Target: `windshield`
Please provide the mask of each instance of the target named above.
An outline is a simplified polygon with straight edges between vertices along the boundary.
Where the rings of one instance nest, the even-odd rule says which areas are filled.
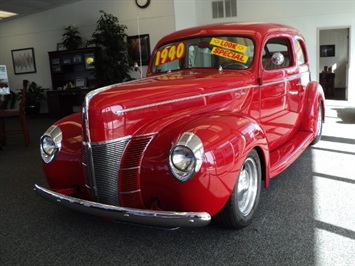
[[[155,54],[152,63],[152,72],[156,73],[195,68],[212,68],[217,69],[221,67],[224,69],[246,69],[250,67],[252,63],[254,55],[254,43],[250,38],[234,36],[217,36],[215,37],[203,37],[188,39],[167,44],[159,48]]]

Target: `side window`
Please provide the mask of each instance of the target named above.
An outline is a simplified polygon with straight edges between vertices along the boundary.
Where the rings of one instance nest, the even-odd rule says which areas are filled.
[[[292,58],[292,52],[289,39],[287,38],[273,38],[269,40],[268,40],[264,47],[263,54],[262,63],[264,68],[267,70],[277,69],[289,67],[289,66],[293,65]],[[284,62],[280,65],[276,65],[271,62],[271,58],[274,53],[277,53],[275,52],[279,52],[283,54],[284,58]]]
[[[306,56],[305,52],[304,43],[299,40],[296,39],[295,42],[296,56],[298,64],[301,65],[307,63]]]

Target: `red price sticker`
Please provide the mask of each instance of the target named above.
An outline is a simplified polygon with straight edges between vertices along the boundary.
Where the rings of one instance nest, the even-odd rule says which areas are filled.
[[[157,51],[154,65],[157,66],[179,59],[180,59],[185,56],[185,44],[181,42],[182,43],[175,44],[169,47],[165,47],[164,49]]]

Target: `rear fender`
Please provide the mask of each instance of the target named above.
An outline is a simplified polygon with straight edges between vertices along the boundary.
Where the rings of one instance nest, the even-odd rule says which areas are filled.
[[[301,130],[314,133],[314,138],[316,135],[317,127],[317,123],[319,108],[317,108],[321,105],[323,117],[322,115],[322,120],[324,123],[325,115],[324,94],[323,89],[319,83],[312,81],[314,82],[309,82],[307,86],[307,96],[303,122],[301,128]]]

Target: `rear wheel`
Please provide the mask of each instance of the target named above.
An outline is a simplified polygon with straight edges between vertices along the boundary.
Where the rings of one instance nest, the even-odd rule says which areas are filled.
[[[255,149],[253,149],[246,158],[243,164],[233,191],[226,205],[215,218],[216,221],[226,227],[239,228],[245,227],[251,223],[260,198],[261,180],[261,165],[259,156]]]
[[[318,143],[321,139],[323,123],[322,118],[323,120],[323,110],[322,105],[320,102],[318,109],[317,123],[316,128],[316,135],[315,139],[311,142],[311,145],[314,145]]]

